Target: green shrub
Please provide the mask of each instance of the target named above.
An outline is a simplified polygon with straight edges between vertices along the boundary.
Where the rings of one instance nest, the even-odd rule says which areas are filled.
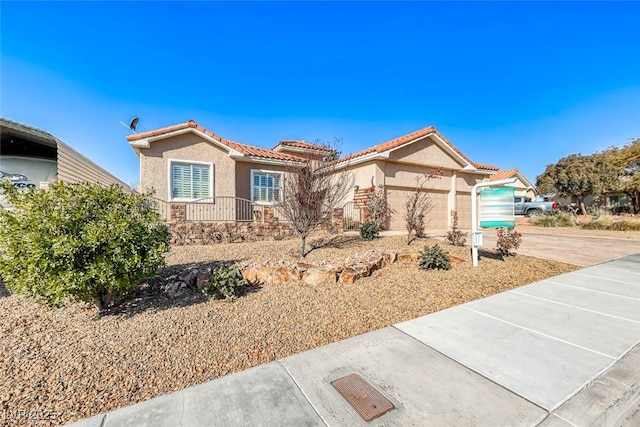
[[[574,216],[570,213],[566,212],[558,212],[557,214],[551,215],[539,215],[530,219],[531,223],[536,226],[545,227],[571,227],[575,225],[575,220]]]
[[[451,268],[451,264],[449,256],[446,251],[445,251],[436,244],[431,247],[427,244],[419,254],[419,267],[426,270],[433,269],[441,269],[448,270]]]
[[[7,288],[13,292],[34,298],[47,305],[60,306],[67,300],[94,302],[100,310],[107,308],[114,296],[133,289],[142,277],[155,274],[164,264],[163,253],[168,250],[169,233],[162,219],[154,210],[148,194],[142,195],[127,194],[120,186],[103,187],[95,184],[75,184],[53,183],[47,191],[18,191],[5,179],[0,185],[8,201],[16,209],[9,211],[0,211],[0,272]]]
[[[504,256],[515,255],[510,250],[517,250],[521,244],[522,238],[522,234],[518,232],[512,228],[507,228],[501,227],[497,229],[497,244],[496,248],[499,254]]]
[[[212,276],[207,285],[203,290],[203,293],[221,299],[234,300],[239,294],[241,289],[246,283],[237,267],[233,265],[226,265],[218,268],[212,272]]]
[[[381,230],[380,226],[374,221],[368,221],[361,225],[360,232],[361,237],[367,240],[372,240],[379,237],[379,234]]]

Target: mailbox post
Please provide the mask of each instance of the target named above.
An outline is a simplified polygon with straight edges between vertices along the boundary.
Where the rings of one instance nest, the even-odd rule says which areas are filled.
[[[517,178],[511,178],[509,179],[496,181],[479,183],[474,186],[471,193],[472,201],[471,199],[472,228],[472,263],[473,267],[478,267],[478,247],[483,244],[483,232],[478,230],[478,213],[477,192],[479,188],[488,187],[495,187],[514,183]]]

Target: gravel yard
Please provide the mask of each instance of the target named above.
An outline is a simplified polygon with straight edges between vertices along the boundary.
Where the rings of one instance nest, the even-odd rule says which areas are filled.
[[[0,425],[62,424],[138,402],[320,346],[573,270],[575,266],[518,255],[504,260],[492,252],[481,251],[480,267],[471,267],[469,246],[455,247],[439,242],[443,248],[465,261],[452,263],[451,271],[423,271],[412,261],[397,262],[355,283],[317,286],[303,285],[268,285],[252,288],[235,302],[209,299],[194,292],[172,301],[159,291],[159,280],[150,280],[137,291],[134,299],[98,317],[93,307],[78,303],[58,310],[45,308],[18,296],[0,296]],[[167,276],[189,265],[229,260],[262,262],[293,261],[299,244],[296,240],[175,247],[167,255],[168,269],[161,274]],[[309,262],[337,262],[374,250],[416,252],[434,240],[420,239],[407,248],[403,236],[384,237],[372,242],[362,241],[358,236],[340,235],[310,240],[319,246],[306,257]]]

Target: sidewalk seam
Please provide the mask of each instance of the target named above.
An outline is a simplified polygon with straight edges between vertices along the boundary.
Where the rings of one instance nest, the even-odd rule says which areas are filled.
[[[622,295],[612,293],[604,291],[597,290],[589,288],[580,287],[580,286],[571,285],[555,281],[552,279],[546,279],[547,282],[562,286],[569,287],[582,290],[586,290],[598,293],[617,297],[629,299],[637,301],[640,301],[640,298],[633,297]],[[595,276],[589,276],[583,275],[581,276],[592,277],[598,279],[605,280],[609,280],[604,278]],[[626,284],[630,284],[632,283],[621,282]]]
[[[311,402],[308,396],[304,392],[289,370],[280,360],[274,361],[283,368],[289,377],[303,396],[318,417],[326,427],[329,427],[329,424],[327,422],[316,409],[314,405]]]
[[[523,296],[541,300],[573,308],[600,315],[617,319],[634,323],[640,324],[640,321],[633,320],[610,314],[594,310],[588,308],[562,302],[538,296],[533,295],[517,290],[511,290],[512,293]]]
[[[507,321],[491,315],[463,306],[461,308],[492,319],[512,326],[535,334],[540,336],[554,340],[583,350],[588,351],[615,361],[616,357],[582,346],[560,338],[555,337],[515,323]]]
[[[604,277],[581,273],[579,272],[573,272],[576,273],[574,274],[579,276],[593,278],[612,282],[621,283],[627,285],[639,286],[639,284],[638,283],[628,282],[620,280]],[[628,273],[628,271],[617,269],[619,271],[623,271],[627,273]]]

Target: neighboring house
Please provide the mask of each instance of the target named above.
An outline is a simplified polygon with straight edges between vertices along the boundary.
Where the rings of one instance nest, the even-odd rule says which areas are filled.
[[[10,179],[17,186],[29,185],[38,188],[45,187],[54,180],[58,180],[68,183],[91,182],[105,185],[116,184],[130,191],[129,186],[75,150],[46,131],[4,118],[0,118],[0,170],[3,176]]]
[[[516,179],[515,183],[508,185],[515,187],[515,196],[519,196],[528,197],[535,200],[537,193],[535,186],[516,168],[513,169],[505,170],[499,170],[496,174],[491,176],[490,181],[496,181],[513,178],[517,178]]]
[[[246,199],[257,205],[276,205],[284,198],[283,189],[287,168],[303,165],[307,158],[323,158],[331,153],[330,149],[301,141],[280,141],[272,150],[236,142],[223,138],[197,124],[192,120],[185,123],[127,136],[127,140],[140,159],[140,190],[155,190],[155,197],[168,202],[183,202],[206,201],[218,203],[221,210],[227,203],[220,203],[219,197]],[[427,227],[431,229],[442,229],[451,225],[451,211],[458,211],[460,227],[470,228],[471,189],[476,183],[488,180],[499,168],[473,162],[461,152],[433,127],[429,127],[331,162],[337,171],[347,168],[354,173],[357,187],[363,189],[373,185],[383,187],[391,206],[396,212],[391,223],[391,229],[404,229],[402,218],[405,200],[415,187],[416,178],[435,170],[441,170],[442,178],[430,181],[427,187],[433,201],[433,209],[429,216]],[[240,209],[236,202],[236,206],[226,206],[226,210]]]

